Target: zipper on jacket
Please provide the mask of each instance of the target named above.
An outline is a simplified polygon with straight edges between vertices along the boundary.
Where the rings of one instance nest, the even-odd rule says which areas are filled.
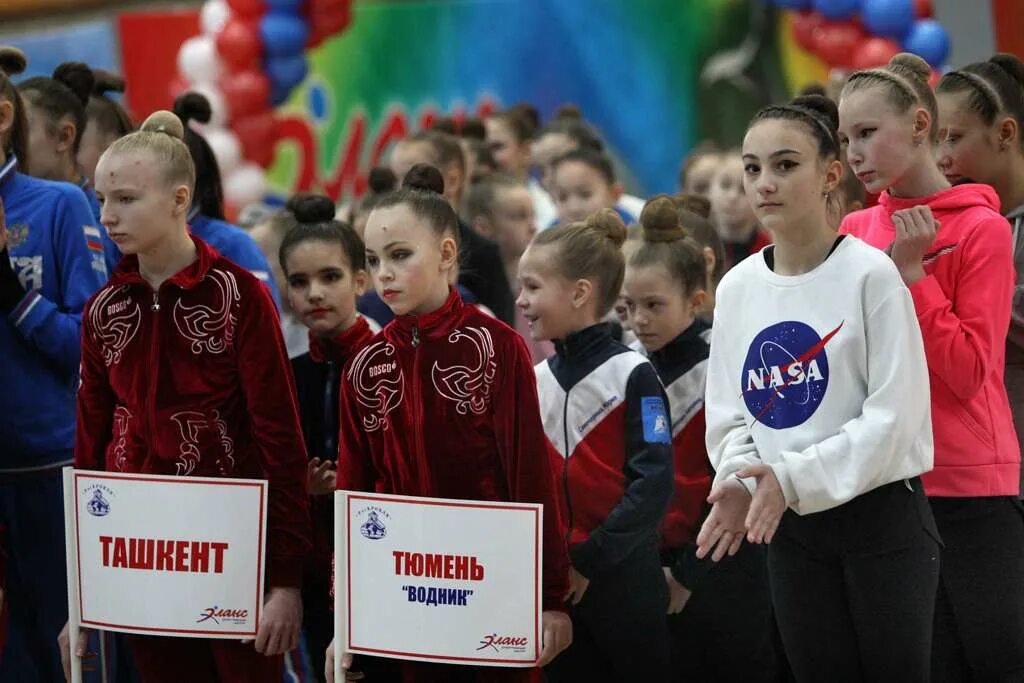
[[[420,352],[418,348],[419,339],[418,328],[414,327],[413,331],[412,344],[414,348],[412,387],[413,433],[413,446],[415,453],[415,459],[417,471],[416,475],[421,487],[422,495],[434,496],[433,482],[429,477],[429,471],[426,465],[426,460],[423,443],[424,413],[422,402],[420,367]]]
[[[153,299],[151,309],[153,311],[160,311],[160,306],[158,296],[158,291],[154,290],[152,294]]]
[[[148,442],[157,435],[156,412],[156,399],[158,382],[160,377],[159,373],[161,353],[160,345],[161,339],[161,321],[159,315],[160,308],[159,288],[152,291],[152,303],[151,310],[155,313],[151,318],[149,348],[150,353],[149,360],[149,372],[152,373],[148,382],[148,391],[146,411],[146,421],[149,425],[146,437]],[[152,454],[157,453],[150,441],[148,450]]]
[[[570,456],[569,445],[569,430],[567,418],[570,390],[566,392],[563,408],[563,427],[564,449],[563,470],[562,477],[568,517],[567,522],[567,529],[565,538],[566,546],[569,547],[574,524],[574,516],[569,483],[569,460]]]
[[[419,329],[415,325],[412,329],[412,341],[411,341],[413,348],[418,347],[419,343]]]

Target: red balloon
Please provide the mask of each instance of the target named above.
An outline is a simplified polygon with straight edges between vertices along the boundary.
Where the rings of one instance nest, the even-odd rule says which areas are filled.
[[[238,120],[233,122],[231,126],[242,147],[244,158],[264,168],[270,165],[273,160],[274,152],[274,145],[277,139],[277,121],[272,111],[268,110],[261,113]]]
[[[914,0],[914,10],[916,18],[929,18],[933,17],[933,9],[932,0]]]
[[[937,69],[932,69],[931,75],[928,81],[929,86],[934,89],[937,85],[943,74]]]
[[[797,44],[806,50],[811,51],[815,49],[814,31],[825,21],[824,16],[817,12],[803,11],[793,14],[792,27],[792,35]]]
[[[258,66],[262,48],[257,22],[231,18],[215,37],[215,42],[218,53],[222,60],[235,70],[239,70]]]
[[[270,105],[271,86],[266,74],[252,69],[224,76],[220,81],[220,88],[230,112],[230,120],[235,121],[249,117],[266,111]]]
[[[851,66],[855,69],[869,69],[887,64],[891,58],[901,51],[900,45],[889,39],[874,36],[866,39],[858,46],[854,52]]]
[[[847,67],[851,65],[854,51],[864,38],[864,32],[859,24],[847,21],[835,22],[825,20],[813,32],[814,52],[832,67]]]
[[[230,8],[234,16],[245,18],[255,18],[261,16],[265,11],[265,4],[263,0],[226,0],[227,4]]]

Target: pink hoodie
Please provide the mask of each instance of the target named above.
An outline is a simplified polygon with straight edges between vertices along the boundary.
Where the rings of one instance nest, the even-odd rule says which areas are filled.
[[[930,375],[935,457],[935,469],[922,477],[928,496],[951,497],[1001,496],[1018,495],[1020,486],[1020,453],[1004,383],[1005,350],[1015,278],[1009,223],[999,213],[999,198],[989,186],[977,184],[959,185],[925,198],[903,199],[882,192],[877,206],[847,215],[839,232],[853,235],[878,248],[885,249],[896,239],[891,213],[925,203],[941,223],[936,239],[923,260],[926,277],[909,287],[921,327]],[[908,400],[917,400],[925,394],[923,388],[908,388]]]

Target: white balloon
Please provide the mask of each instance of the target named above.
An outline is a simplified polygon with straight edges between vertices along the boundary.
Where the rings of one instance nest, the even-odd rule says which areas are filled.
[[[221,72],[221,65],[217,53],[214,39],[208,35],[201,35],[190,38],[183,43],[178,54],[178,70],[190,83],[194,85],[215,83]]]
[[[238,168],[242,160],[242,149],[237,137],[231,132],[222,128],[207,127],[204,133],[205,140],[211,148],[217,161],[222,177],[230,175]]]
[[[230,9],[224,0],[207,0],[201,8],[200,17],[200,22],[202,33],[212,36],[219,32],[230,17],[231,13]]]
[[[250,163],[244,163],[224,180],[224,191],[225,199],[240,210],[249,204],[263,200],[267,185],[265,171],[257,165]]]
[[[190,88],[195,92],[204,96],[210,104],[211,110],[211,119],[203,128],[210,128],[225,127],[229,118],[229,109],[226,100],[217,86],[213,84],[201,84]]]

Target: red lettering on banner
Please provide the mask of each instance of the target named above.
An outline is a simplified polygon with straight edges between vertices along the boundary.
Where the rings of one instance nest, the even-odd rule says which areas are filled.
[[[484,567],[475,556],[423,553],[415,553],[397,550],[392,552],[395,562],[395,575],[401,575],[424,576],[430,578],[438,578],[475,581],[483,581],[485,574]]]
[[[99,536],[102,549],[102,564],[106,567],[177,572],[211,573],[210,558],[212,550],[213,561],[212,573],[223,574],[225,554],[229,547],[229,542],[220,542],[154,539]]]
[[[363,111],[355,111],[346,122],[346,130],[337,149],[327,152],[326,164],[321,163],[317,134],[309,120],[298,116],[283,116],[278,121],[279,143],[286,141],[297,147],[298,164],[297,175],[292,192],[321,191],[337,202],[344,197],[360,197],[367,189],[370,169],[378,165],[389,145],[408,136],[418,122],[420,129],[428,129],[439,117],[438,111],[431,106],[421,110],[418,117],[402,109],[390,111],[383,118],[372,141],[368,139],[369,120]],[[484,96],[477,105],[475,116],[484,119],[498,110],[497,101]],[[452,114],[460,128],[466,117],[466,111],[458,106]],[[335,170],[332,177],[320,171],[324,166]]]

